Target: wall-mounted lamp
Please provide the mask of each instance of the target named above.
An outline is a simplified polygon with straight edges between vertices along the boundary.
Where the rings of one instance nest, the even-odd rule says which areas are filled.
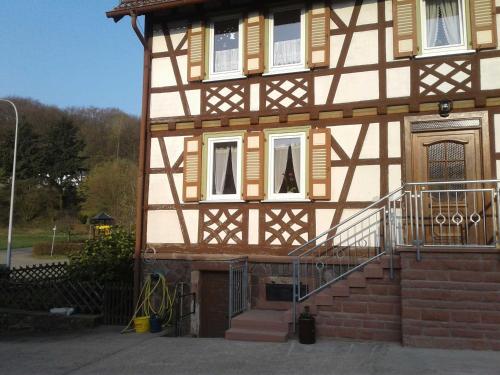
[[[439,113],[441,117],[448,117],[450,113],[453,109],[453,102],[450,100],[449,100],[446,99],[439,102]]]

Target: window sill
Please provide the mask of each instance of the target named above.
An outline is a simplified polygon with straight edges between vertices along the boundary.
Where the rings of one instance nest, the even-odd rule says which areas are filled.
[[[471,54],[477,52],[474,50],[453,50],[455,51],[451,51],[431,52],[415,56],[416,59],[421,59],[429,57],[439,57],[452,55],[467,54]]]
[[[247,78],[247,76],[240,74],[236,74],[238,75],[228,75],[220,77],[215,77],[207,79],[202,81],[203,83],[207,83],[214,82],[232,80],[239,79],[243,79]]]
[[[298,198],[296,199],[291,198],[289,199],[269,199],[261,200],[261,203],[292,203],[297,202],[299,203],[304,202],[311,202],[311,200],[309,199]]]
[[[203,200],[198,202],[201,204],[209,203],[207,204],[215,203],[219,203],[217,204],[224,203],[243,203],[247,202],[245,200],[235,199],[229,199],[225,200],[221,199],[217,199],[212,200]]]
[[[291,69],[271,71],[262,74],[263,77],[270,76],[285,74],[296,73],[304,72],[308,72],[311,70],[308,68],[289,68]]]

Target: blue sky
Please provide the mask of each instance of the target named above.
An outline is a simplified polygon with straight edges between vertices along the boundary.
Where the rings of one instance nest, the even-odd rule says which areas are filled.
[[[128,16],[115,25],[114,20],[106,18],[105,12],[116,6],[119,0],[0,0],[0,97],[13,96],[31,97],[44,103],[61,107],[78,106],[115,107],[134,115],[140,115],[142,87],[142,48],[130,25]]]

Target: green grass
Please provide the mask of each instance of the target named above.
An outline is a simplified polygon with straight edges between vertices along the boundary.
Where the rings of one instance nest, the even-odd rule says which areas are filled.
[[[31,247],[36,243],[45,242],[51,242],[53,234],[52,230],[40,229],[36,229],[14,228],[12,246],[13,249]],[[7,228],[0,228],[0,251],[6,250],[7,242]],[[63,233],[56,233],[55,242],[67,242],[67,234]],[[78,241],[87,239],[87,236],[83,234],[76,234],[71,237],[71,241]]]

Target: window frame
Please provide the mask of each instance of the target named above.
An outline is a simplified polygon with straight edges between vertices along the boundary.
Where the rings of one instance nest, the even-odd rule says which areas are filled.
[[[307,190],[306,192],[307,184],[307,168],[306,170],[307,162],[307,130],[302,131],[283,133],[271,133],[267,134],[268,149],[267,156],[267,166],[268,170],[267,177],[267,200],[274,201],[303,201],[307,200]],[[301,174],[299,184],[299,193],[274,193],[274,139],[283,139],[284,138],[300,138],[301,145],[300,156],[300,166]]]
[[[243,74],[243,41],[244,23],[243,18],[239,15],[234,15],[230,16],[226,16],[211,18],[208,25],[209,34],[208,37],[208,80],[223,80],[246,77]],[[238,44],[238,69],[233,71],[219,72],[214,72],[214,53],[215,43],[214,24],[219,21],[235,20],[238,19],[238,33],[239,37]]]
[[[439,56],[449,54],[453,54],[468,51],[468,26],[466,13],[467,8],[464,0],[459,0],[460,28],[462,43],[454,45],[433,47],[427,47],[427,33],[426,0],[419,0],[419,7],[421,38],[421,56]]]
[[[273,74],[288,73],[292,72],[303,71],[306,69],[306,39],[307,35],[306,30],[306,11],[304,7],[296,6],[291,6],[274,8],[269,12],[268,21],[269,26],[268,39],[268,64],[269,68],[267,74]],[[274,57],[274,14],[281,12],[290,10],[300,10],[301,34],[301,60],[299,63],[274,66],[273,55]]]
[[[207,168],[206,183],[207,181],[206,190],[206,201],[232,201],[241,200],[242,184],[242,157],[243,137],[240,135],[233,135],[231,136],[223,136],[209,137],[207,140]],[[237,142],[237,157],[236,155],[237,164],[235,180],[236,194],[212,194],[213,176],[213,161],[214,145],[217,143],[224,143],[226,142]]]

